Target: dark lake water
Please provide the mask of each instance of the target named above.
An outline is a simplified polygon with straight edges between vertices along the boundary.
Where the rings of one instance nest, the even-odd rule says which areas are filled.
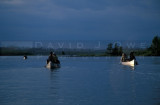
[[[23,60],[23,57],[19,56],[12,56],[8,57],[2,56],[0,58],[0,105],[160,105],[160,57],[137,57],[139,65],[134,68],[127,66],[119,65],[120,57],[60,57],[61,64],[61,68],[53,70],[49,70],[44,67],[46,62],[47,56],[29,56],[27,60]]]

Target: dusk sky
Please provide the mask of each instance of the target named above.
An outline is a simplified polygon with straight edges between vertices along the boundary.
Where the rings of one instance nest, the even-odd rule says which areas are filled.
[[[18,40],[22,41],[27,40],[152,40],[156,34],[160,35],[160,0],[0,0],[0,40],[3,41]]]

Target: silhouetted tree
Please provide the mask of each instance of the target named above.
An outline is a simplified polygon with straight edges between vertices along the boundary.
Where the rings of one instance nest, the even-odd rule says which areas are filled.
[[[1,52],[1,46],[0,49],[0,57],[2,55]]]
[[[156,36],[155,36],[152,41],[152,43],[150,49],[152,51],[152,55],[156,56],[160,56],[160,37]]]
[[[109,43],[107,49],[107,51],[106,52],[111,55],[115,56],[119,56],[120,55],[121,56],[123,52],[123,48],[118,46],[117,42],[116,44],[115,42],[114,49],[112,46],[114,45],[111,43]]]
[[[119,54],[117,54],[121,56],[123,52],[123,50],[122,46],[120,47],[119,48]]]
[[[65,53],[66,52],[62,51],[62,55],[65,55]]]
[[[116,44],[118,43],[115,43],[112,53],[112,54],[118,56],[116,55],[120,55],[118,54],[119,46]]]
[[[111,54],[113,49],[112,46],[114,44],[110,43],[109,42],[107,49],[107,53]]]

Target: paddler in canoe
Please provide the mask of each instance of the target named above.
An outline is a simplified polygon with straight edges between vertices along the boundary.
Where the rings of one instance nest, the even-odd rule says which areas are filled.
[[[134,60],[135,61],[135,65],[138,65],[138,61],[137,63],[136,58],[134,55],[134,52],[132,52],[131,51],[130,56],[129,62],[130,61]]]
[[[121,61],[123,63],[124,62],[125,64],[127,64],[127,61],[129,65],[129,62],[133,61],[134,60],[135,63],[134,65],[136,65],[138,64],[134,55],[134,52],[132,52],[130,53],[130,58],[128,60],[127,55],[125,53],[122,53]],[[126,63],[125,63],[126,62]]]
[[[27,59],[27,55],[24,55],[23,59],[26,60]]]
[[[122,53],[121,62],[132,61],[132,60],[136,60],[135,55],[134,57],[134,52],[131,52],[130,54],[130,58],[128,59],[126,54],[124,53]]]
[[[127,55],[124,53],[122,53],[121,62],[125,62],[128,61]]]
[[[55,53],[51,52],[50,53],[50,54],[47,60],[47,64],[51,61],[53,63],[60,64],[60,60],[59,62],[58,58]]]
[[[132,52],[130,53],[130,57],[129,61],[136,60],[135,55],[134,57],[134,52]]]

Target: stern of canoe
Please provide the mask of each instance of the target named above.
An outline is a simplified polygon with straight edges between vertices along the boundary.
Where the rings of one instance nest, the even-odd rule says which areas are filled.
[[[138,64],[136,60],[131,60],[133,61],[121,62],[121,64],[130,66],[134,66]]]
[[[60,64],[56,64],[56,63],[49,62],[46,66],[46,68],[50,69],[59,68],[60,66]]]

